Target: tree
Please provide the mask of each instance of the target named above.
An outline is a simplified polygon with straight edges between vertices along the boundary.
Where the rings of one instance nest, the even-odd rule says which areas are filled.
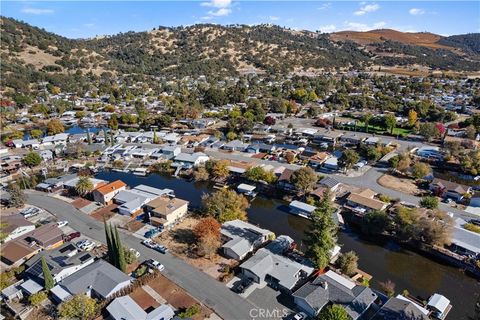
[[[49,121],[47,125],[48,134],[50,135],[54,135],[59,133],[63,133],[65,130],[63,123],[58,119],[53,119]]]
[[[221,179],[227,177],[229,174],[229,170],[228,165],[229,167],[229,161],[227,160],[213,160],[211,166],[208,166],[212,169],[209,172],[212,177],[216,179]]]
[[[75,188],[76,193],[83,197],[84,196],[91,192],[94,188],[94,186],[90,178],[86,176],[81,176],[77,182]]]
[[[306,239],[307,247],[306,255],[311,258],[316,268],[321,269],[325,268],[328,264],[331,258],[331,252],[336,243],[337,226],[332,218],[333,210],[331,200],[330,191],[326,190],[316,210],[312,213],[310,226],[306,233],[307,241]]]
[[[33,294],[28,297],[28,300],[31,305],[36,306],[40,305],[44,300],[48,297],[46,292],[44,291],[40,291],[38,292]]]
[[[38,153],[34,152],[30,152],[26,154],[23,159],[24,164],[30,167],[34,167],[39,165],[42,161],[42,159]]]
[[[226,135],[227,140],[230,141],[235,140],[237,138],[237,134],[235,132],[231,131],[229,131]]]
[[[349,251],[339,256],[336,262],[337,266],[341,269],[342,273],[346,274],[346,275],[350,276],[354,275],[358,267],[358,258],[357,254],[353,251]]]
[[[465,130],[466,137],[473,140],[476,136],[476,130],[474,126],[472,125],[470,125],[466,127]]]
[[[399,160],[396,166],[396,170],[397,170],[404,173],[409,169],[411,164],[411,160],[410,156],[406,153],[399,155]]]
[[[391,114],[389,114],[385,116],[385,123],[386,127],[390,132],[390,134],[393,134],[393,129],[394,131],[397,121],[395,115]]]
[[[348,314],[345,308],[341,305],[337,304],[332,304],[334,305],[328,306],[323,308],[317,317],[318,320],[350,320],[351,318]]]
[[[430,209],[434,209],[438,208],[439,202],[438,198],[434,196],[424,196],[426,197],[422,197],[420,201],[420,206],[424,208]]]
[[[137,258],[134,251],[129,249],[128,247],[123,247],[123,250],[126,264],[128,265],[133,263],[138,260],[137,259]]]
[[[246,210],[249,206],[248,200],[242,195],[237,194],[235,191],[227,189],[221,189],[211,194],[202,196],[202,200],[203,210],[207,216],[211,216],[218,220],[221,223],[237,219],[244,220],[246,219]]]
[[[416,179],[422,179],[426,176],[431,172],[431,168],[428,164],[420,162],[416,162],[412,167],[412,176]]]
[[[272,116],[267,116],[266,118],[265,116],[264,123],[264,124],[269,125],[275,125],[276,121],[275,118],[271,117]]]
[[[117,255],[117,264],[118,262],[117,268],[124,272],[126,272],[127,266],[123,248],[120,238],[118,230],[119,229],[115,226],[113,230],[114,230],[114,236],[113,241],[115,248],[115,252]]]
[[[263,168],[258,166],[249,169],[245,172],[245,176],[248,180],[255,181],[264,181],[268,183],[272,183],[275,182],[276,178],[275,174],[271,171],[267,171]]]
[[[381,288],[389,297],[393,297],[395,293],[395,282],[394,284],[391,280],[387,280],[384,282],[380,282],[379,284]]]
[[[109,262],[113,265],[116,266],[118,265],[117,259],[117,255],[115,251],[114,240],[113,241],[112,230],[111,225],[106,223],[105,219],[104,221],[104,227],[106,239],[107,247],[107,253]]]
[[[360,157],[356,151],[350,149],[346,149],[342,154],[338,161],[339,165],[339,167],[344,169],[347,170],[351,169],[360,159]]]
[[[24,193],[20,188],[18,184],[16,183],[10,183],[8,186],[7,190],[10,196],[9,204],[13,207],[19,208],[24,206],[24,205],[26,201],[26,197]]]
[[[34,139],[37,139],[43,136],[43,131],[38,129],[34,129],[30,131],[30,137]]]
[[[86,320],[89,319],[95,315],[97,310],[97,304],[95,300],[91,298],[84,294],[78,294],[71,299],[64,302],[58,307],[59,314],[62,318]]]
[[[371,146],[367,148],[366,152],[366,156],[368,160],[372,161],[376,161],[380,159],[382,155],[380,151],[375,147],[373,146]]]
[[[48,265],[44,256],[42,256],[41,260],[42,270],[44,281],[44,287],[47,291],[53,288],[55,284],[54,280]]]
[[[389,218],[385,212],[378,210],[374,210],[364,216],[362,222],[362,231],[367,234],[374,235],[382,234],[384,232],[389,228],[391,222]]]
[[[118,119],[116,114],[112,114],[108,120],[107,121],[107,126],[112,130],[118,130],[119,125],[118,123]],[[105,137],[106,139],[106,134]]]
[[[197,167],[195,171],[194,172],[194,179],[197,181],[205,181],[209,179],[209,174],[205,167]]]
[[[421,219],[417,221],[417,230],[419,230],[419,234],[417,235],[417,239],[422,241],[428,244],[442,247],[451,243],[451,237],[453,229],[453,220],[444,212],[435,210],[428,213],[428,215],[424,215]]]
[[[440,133],[434,123],[427,122],[425,123],[421,123],[419,127],[419,134],[423,136],[427,141],[429,141],[440,136]]]
[[[363,115],[362,120],[364,122],[366,133],[368,133],[369,124],[373,117],[371,114],[367,113],[368,114]]]
[[[211,217],[207,217],[200,219],[198,223],[194,226],[193,233],[197,239],[201,239],[202,237],[209,236],[214,237],[219,239],[220,237],[220,230],[221,226],[220,224],[215,218]]]
[[[318,176],[312,168],[308,167],[302,167],[294,172],[291,177],[291,181],[298,190],[304,195],[313,190],[318,180]]]
[[[410,109],[408,113],[408,121],[409,125],[413,127],[416,123],[418,119],[417,113],[414,109]]]

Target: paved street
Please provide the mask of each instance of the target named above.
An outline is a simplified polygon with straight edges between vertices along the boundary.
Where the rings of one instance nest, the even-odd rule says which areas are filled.
[[[163,255],[140,244],[140,239],[120,230],[123,244],[135,249],[141,253],[141,259],[153,258],[164,264],[166,269],[163,273],[171,280],[183,288],[199,301],[210,307],[219,315],[224,319],[251,319],[250,310],[259,308],[252,301],[246,300],[231,291],[223,284],[217,281],[206,274],[176,257],[168,253]],[[100,242],[105,243],[105,237],[103,223],[96,220],[74,208],[73,206],[61,200],[51,197],[46,194],[34,191],[27,191],[27,202],[31,204],[46,210],[57,216],[58,220],[65,220],[69,221],[69,226],[87,236]]]

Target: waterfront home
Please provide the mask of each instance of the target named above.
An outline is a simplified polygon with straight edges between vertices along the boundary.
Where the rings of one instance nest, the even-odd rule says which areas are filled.
[[[109,316],[108,319],[117,320],[169,320],[175,317],[175,313],[173,307],[167,304],[163,304],[158,307],[151,310],[147,313],[142,307],[137,304],[137,302],[127,295],[128,296],[117,297],[107,306],[106,310]]]
[[[44,146],[57,145],[62,144],[66,146],[69,135],[68,133],[61,133],[51,136],[44,137],[42,140],[42,145]]]
[[[270,239],[274,237],[274,233],[266,229],[263,229],[244,221],[238,220],[234,220],[223,223],[221,227],[221,231],[222,239],[224,243],[221,247],[221,251],[225,256],[239,261],[245,258],[250,253]]]
[[[435,293],[429,299],[427,303],[426,308],[431,311],[430,316],[436,319],[445,319],[449,312],[451,308],[450,300],[445,297],[445,296]]]
[[[305,218],[310,218],[311,214],[316,210],[316,207],[300,201],[294,200],[289,204],[290,212],[293,214],[298,215]]]
[[[80,179],[80,177],[79,176],[75,177],[75,178],[64,183],[64,188],[69,192],[73,194],[77,193],[76,192],[76,186]],[[92,183],[94,189],[106,184],[108,182],[107,181],[100,179],[93,178],[89,178],[89,179]]]
[[[223,145],[223,147],[222,148],[229,151],[238,151],[242,152],[246,150],[247,149],[249,145],[239,140],[233,140]]]
[[[135,217],[143,211],[143,206],[150,201],[158,197],[166,195],[173,195],[173,190],[169,189],[160,189],[144,185],[139,185],[134,188],[129,190],[123,190],[118,193],[114,196],[113,201],[119,205],[118,210],[120,214]]]
[[[257,188],[255,186],[247,184],[242,183],[237,186],[237,191],[242,194],[246,194],[244,195],[249,196],[253,197],[257,194],[253,191]]]
[[[174,146],[167,145],[163,146],[159,149],[155,149],[155,150],[150,156],[151,159],[159,160],[161,159],[170,160],[177,156],[177,155],[181,153],[181,148],[178,146]]]
[[[431,146],[423,146],[416,150],[416,155],[421,158],[428,159],[443,160],[444,155],[440,148],[441,147]]]
[[[445,198],[450,198],[456,201],[460,201],[464,198],[465,194],[470,193],[471,187],[454,182],[436,178],[430,183],[429,188],[435,195]]]
[[[417,303],[401,295],[398,295],[389,299],[376,313],[371,320],[400,320],[398,319],[407,320],[427,320],[431,319],[428,317],[429,311]]]
[[[206,162],[210,159],[209,156],[204,153],[200,152],[188,153],[183,153],[183,152],[175,156],[173,166],[180,167],[189,168],[196,167]]]
[[[460,218],[457,218],[454,223],[455,223],[451,237],[451,244],[449,245],[449,249],[457,254],[469,257],[480,257],[480,234],[464,229],[463,227],[467,222]]]
[[[156,150],[156,149],[149,148],[145,148],[138,146],[137,146],[133,148],[129,150],[128,150],[127,154],[125,154],[126,157],[130,157],[134,159],[145,159],[151,156]]]
[[[267,284],[274,289],[284,291],[289,293],[297,286],[298,282],[306,279],[310,276],[314,269],[306,259],[299,262],[292,259],[286,255],[293,245],[293,239],[287,236],[282,235],[263,248],[261,248],[251,257],[240,265],[241,275],[243,278],[247,278],[260,285]]]
[[[38,149],[40,145],[40,142],[36,139],[32,139],[26,140],[17,139],[12,141],[13,145],[14,143],[15,148],[25,148]]]
[[[19,214],[12,214],[14,215],[1,216],[2,227],[1,228],[1,232],[5,237],[2,242],[7,242],[14,239],[19,237],[35,229],[35,225],[29,221],[25,219],[23,215]]]
[[[59,281],[57,281],[57,285],[50,290],[53,298],[57,303],[61,303],[70,299],[75,295],[84,294],[92,298],[104,300],[108,298],[131,284],[131,279],[128,275],[104,260],[100,259],[87,265]]]
[[[294,171],[294,170],[286,168],[280,175],[277,181],[277,186],[281,189],[287,191],[293,191],[296,189],[294,185],[291,181],[291,177]]]
[[[77,178],[77,174],[67,174],[62,176],[51,178],[49,178],[45,180],[41,183],[36,186],[36,189],[39,190],[46,192],[56,192],[63,189],[65,184]]]
[[[377,296],[370,288],[357,284],[341,275],[329,270],[324,274],[305,284],[293,293],[294,302],[296,306],[306,313],[309,317],[316,317],[322,309],[332,304],[338,304],[344,307],[351,320],[357,320],[367,311],[377,298]]]
[[[67,243],[54,250],[49,250],[40,252],[25,263],[25,277],[36,282],[38,284],[44,286],[44,276],[42,266],[42,257],[44,258],[55,282],[58,282],[66,278],[93,263],[95,258],[91,253],[85,251],[81,251],[72,243]]]
[[[171,226],[183,218],[187,214],[188,210],[188,206],[189,202],[185,200],[177,198],[173,198],[168,196],[160,196],[146,203],[144,207],[144,211],[148,213],[150,217],[150,221],[152,225],[159,226],[167,227]]]
[[[103,205],[108,205],[112,203],[115,196],[121,191],[126,189],[126,184],[120,180],[117,180],[101,186],[92,191],[92,196],[95,201]]]
[[[369,189],[364,189],[358,192],[351,192],[347,199],[347,203],[343,206],[348,209],[354,213],[362,216],[372,211],[377,210],[382,210],[386,209],[388,204],[374,198],[376,194],[375,192]]]

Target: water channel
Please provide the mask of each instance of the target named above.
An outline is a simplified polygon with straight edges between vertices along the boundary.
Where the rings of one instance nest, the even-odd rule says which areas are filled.
[[[467,320],[473,315],[475,302],[480,293],[480,282],[466,275],[458,269],[427,258],[411,251],[404,249],[393,242],[375,243],[362,238],[353,231],[342,231],[338,237],[338,241],[342,248],[342,252],[355,251],[359,257],[359,268],[372,275],[373,279],[370,284],[374,288],[378,289],[381,281],[392,280],[396,285],[396,290],[398,294],[406,289],[411,294],[426,299],[433,293],[441,293],[451,300],[453,307],[448,317],[451,320]],[[250,222],[273,231],[278,235],[285,234],[293,238],[299,243],[301,249],[305,231],[308,227],[309,221],[303,218],[289,214],[285,210],[287,203],[280,200],[257,197],[252,203],[248,211],[248,218]],[[175,191],[175,196],[189,201],[192,206],[200,206],[202,195],[213,191],[209,183],[189,182],[182,179],[154,174],[144,177],[137,176],[129,173],[113,172],[100,172],[95,177],[111,181],[119,179],[131,187],[142,184],[160,188],[169,188]]]

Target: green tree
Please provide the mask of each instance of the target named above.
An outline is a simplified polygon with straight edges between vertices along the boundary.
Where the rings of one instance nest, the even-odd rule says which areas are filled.
[[[412,176],[416,179],[422,179],[426,176],[431,172],[431,168],[428,164],[420,162],[416,162],[412,167]]]
[[[112,229],[110,224],[107,224],[105,220],[104,221],[104,227],[106,240],[107,246],[107,253],[109,260],[109,261],[112,265],[117,266],[118,264],[117,259],[117,255],[115,251],[114,242],[112,234]]]
[[[114,237],[115,251],[117,255],[117,259],[118,263],[117,268],[124,272],[126,272],[126,268],[127,266],[124,252],[120,237],[119,234],[118,229],[115,225],[114,230],[115,235]]]
[[[204,167],[197,167],[194,172],[194,177],[195,181],[205,181],[209,179],[209,174],[206,168]]]
[[[29,296],[28,299],[29,303],[34,306],[38,306],[39,305],[48,297],[46,292],[45,291],[41,291],[39,292],[38,292]]]
[[[107,119],[107,124],[110,129],[113,130],[118,130],[119,124],[118,122],[118,118],[116,114],[112,114],[108,120]],[[106,135],[105,136],[106,138]]]
[[[380,151],[375,147],[373,146],[371,146],[367,148],[366,152],[366,156],[368,160],[372,161],[376,161],[380,159],[382,155]]]
[[[17,183],[10,183],[7,188],[7,190],[10,196],[9,203],[12,207],[14,207],[18,208],[23,207],[26,201],[26,197],[23,191],[19,186]]]
[[[54,280],[48,265],[44,256],[42,256],[41,260],[42,270],[44,281],[44,288],[47,290],[49,290],[53,288],[55,284]]]
[[[383,211],[378,210],[374,210],[363,217],[362,224],[362,231],[367,234],[374,235],[381,234],[389,229],[391,223],[390,219],[387,214]]]
[[[371,114],[367,113],[368,114],[364,114],[361,120],[364,122],[365,128],[366,133],[368,133],[368,130],[371,119],[372,121],[373,116]]]
[[[227,140],[230,141],[235,140],[237,138],[237,134],[235,132],[231,131],[229,131],[226,135]]]
[[[276,178],[275,174],[271,171],[267,171],[261,167],[257,166],[249,169],[245,172],[245,177],[249,180],[258,182],[259,181],[264,181],[268,183],[272,183],[275,182]]]
[[[332,218],[333,210],[331,200],[330,191],[326,190],[322,199],[318,205],[316,210],[312,213],[310,226],[306,233],[307,239],[306,241],[307,245],[307,249],[306,253],[309,258],[311,258],[316,268],[321,269],[325,268],[329,263],[331,256],[331,252],[336,243],[337,226]]]
[[[94,188],[93,182],[91,180],[88,176],[81,176],[77,182],[75,187],[75,191],[81,196],[84,196],[91,192]]]
[[[246,219],[246,210],[249,206],[248,200],[242,195],[236,193],[235,191],[227,189],[221,189],[211,194],[202,196],[202,200],[203,210],[205,214],[213,217],[221,223],[237,219],[244,220]]]
[[[87,320],[91,318],[96,314],[97,310],[97,304],[96,300],[91,298],[84,294],[78,294],[71,299],[62,303],[58,308],[59,314],[62,318],[72,319]]]
[[[318,180],[318,176],[312,168],[308,167],[303,167],[298,169],[293,173],[291,177],[291,181],[294,185],[298,191],[300,191],[302,195],[304,195],[313,190]]]
[[[34,152],[30,152],[26,154],[23,159],[24,164],[30,167],[34,167],[39,165],[42,161],[42,159],[38,153]]]
[[[359,155],[356,151],[350,149],[346,149],[342,154],[338,161],[339,165],[339,167],[346,170],[350,169],[360,160],[360,156]]]
[[[351,318],[348,314],[346,310],[343,306],[336,304],[332,304],[334,305],[328,306],[323,308],[317,317],[318,320],[351,320]]]
[[[419,134],[421,135],[428,141],[432,140],[432,139],[440,137],[440,133],[438,129],[435,124],[430,122],[425,122],[427,123],[421,123],[419,127]]]
[[[386,129],[390,131],[390,134],[393,134],[393,132],[397,123],[397,121],[395,115],[391,114],[387,114],[389,115],[386,115],[384,120],[385,120]]]
[[[54,135],[59,133],[63,133],[65,130],[63,123],[58,119],[53,119],[49,121],[47,125],[48,134],[50,135]]]
[[[438,208],[439,202],[438,198],[434,196],[424,196],[426,197],[422,197],[420,201],[420,206],[424,208],[430,209],[434,209]]]
[[[350,276],[354,275],[357,270],[358,266],[358,258],[357,254],[353,251],[349,251],[339,256],[336,262],[337,265],[343,273],[349,276]]]
[[[43,135],[43,131],[38,129],[34,129],[30,131],[30,137],[34,139],[37,139],[42,137]]]
[[[229,167],[229,161],[227,160],[210,160],[206,165],[206,167],[209,172],[210,176],[216,179],[222,179],[228,176],[229,174],[229,170],[228,165]]]

